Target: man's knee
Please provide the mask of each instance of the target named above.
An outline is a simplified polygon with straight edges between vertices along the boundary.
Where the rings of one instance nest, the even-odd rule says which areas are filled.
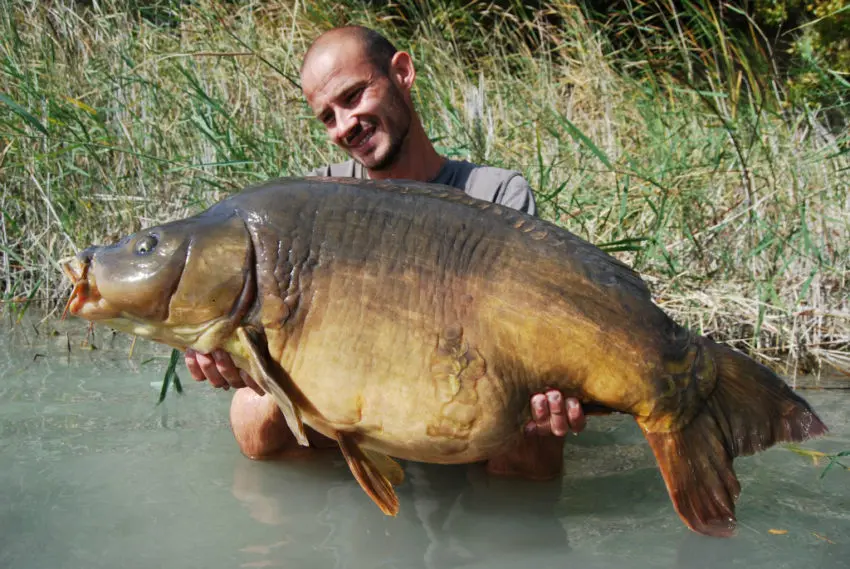
[[[294,438],[286,425],[285,420],[272,396],[261,396],[246,387],[235,391],[231,404],[230,411],[231,426],[236,440],[241,452],[250,458],[258,459],[267,458],[281,451],[294,442]]]
[[[521,478],[533,480],[548,480],[556,478],[562,474],[564,458],[564,439],[560,437],[541,437],[533,435],[524,437],[518,444],[505,450],[502,454],[492,457],[487,464],[488,472],[495,475]]]

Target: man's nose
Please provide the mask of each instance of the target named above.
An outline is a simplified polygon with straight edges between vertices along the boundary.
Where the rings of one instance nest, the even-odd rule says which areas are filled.
[[[336,118],[335,142],[338,144],[343,144],[349,139],[358,123],[357,118],[353,113],[344,110],[337,113]]]

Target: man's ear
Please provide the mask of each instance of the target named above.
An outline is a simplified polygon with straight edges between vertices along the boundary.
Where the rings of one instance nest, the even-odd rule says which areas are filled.
[[[409,92],[412,88],[416,75],[414,65],[411,57],[407,52],[399,51],[394,54],[391,61],[389,71],[389,75],[392,81],[401,89],[405,92]]]

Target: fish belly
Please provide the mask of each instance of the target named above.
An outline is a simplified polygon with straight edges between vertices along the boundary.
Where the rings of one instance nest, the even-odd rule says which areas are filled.
[[[355,434],[361,445],[399,458],[444,464],[473,462],[485,459],[514,442],[522,434],[520,417],[522,408],[514,390],[488,366],[486,350],[478,347],[471,325],[467,333],[462,324],[423,326],[422,317],[387,316],[387,311],[351,315],[360,325],[350,327],[335,309],[333,323],[315,326],[296,345],[284,349],[280,361],[294,382],[316,410],[315,414],[305,413],[304,422],[323,434],[334,438],[339,431]]]

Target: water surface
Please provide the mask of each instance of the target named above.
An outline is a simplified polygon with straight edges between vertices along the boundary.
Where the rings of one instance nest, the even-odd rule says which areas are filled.
[[[315,452],[285,461],[253,462],[240,455],[226,422],[230,395],[187,380],[183,396],[171,393],[161,406],[155,404],[169,350],[140,341],[128,359],[128,338],[98,331],[94,350],[80,348],[87,325],[74,320],[55,336],[28,323],[0,334],[0,568],[254,568],[275,567],[444,569],[452,567],[509,568],[539,567],[790,568],[850,568],[850,473],[836,469],[819,478],[824,467],[780,447],[735,462],[743,490],[738,507],[739,535],[725,540],[706,538],[687,531],[674,512],[648,446],[631,418],[594,416],[582,436],[568,438],[564,478],[547,484],[489,478],[478,465],[453,467],[404,463],[407,480],[398,490],[402,510],[396,519],[385,517],[362,492],[336,450]],[[831,429],[830,437],[804,444],[806,448],[828,452],[850,449],[850,392],[804,392]]]

